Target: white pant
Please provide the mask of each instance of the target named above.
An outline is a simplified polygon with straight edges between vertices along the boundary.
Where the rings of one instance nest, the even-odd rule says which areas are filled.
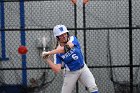
[[[95,80],[92,74],[86,64],[85,64],[83,68],[79,70],[75,71],[64,71],[64,80],[63,84],[62,91],[61,93],[72,93],[72,89],[73,90],[75,85],[77,81],[78,80],[88,88],[92,87],[93,89],[95,87],[96,90],[94,91],[97,91],[97,86],[95,82]],[[89,92],[94,92],[92,91],[91,91]]]

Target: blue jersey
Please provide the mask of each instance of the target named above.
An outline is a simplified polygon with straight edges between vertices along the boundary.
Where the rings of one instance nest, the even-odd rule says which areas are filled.
[[[66,53],[64,53],[56,54],[56,56],[55,63],[58,64],[63,64],[64,62],[64,66],[67,70],[74,71],[75,71],[79,69],[84,65],[84,61],[83,56],[80,45],[76,37],[75,36],[71,36],[69,42],[72,42],[74,45],[73,49],[72,47],[71,50]]]

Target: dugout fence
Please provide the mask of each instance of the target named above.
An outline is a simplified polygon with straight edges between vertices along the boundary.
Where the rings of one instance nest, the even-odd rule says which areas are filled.
[[[55,75],[51,70],[47,64],[43,61],[41,57],[42,47],[42,37],[44,36],[47,40],[46,50],[50,50],[53,49],[57,41],[53,38],[52,30],[55,25],[59,24],[63,24],[67,26],[69,31],[71,35],[76,35],[81,44],[84,55],[84,59],[94,76],[99,89],[99,93],[140,93],[140,69],[139,71],[140,65],[140,17],[139,19],[140,14],[139,10],[140,4],[140,0],[90,0],[87,4],[83,4],[78,0],[77,4],[73,4],[70,0],[1,0],[0,3],[1,4],[0,9],[0,32],[1,30],[0,37],[0,93],[11,93],[11,91],[15,93],[60,93],[63,80],[62,73]],[[87,89],[81,84],[78,81],[73,92],[74,93],[88,93]],[[28,52],[26,55],[22,55],[18,54],[17,50],[20,45],[24,45],[28,47]]]

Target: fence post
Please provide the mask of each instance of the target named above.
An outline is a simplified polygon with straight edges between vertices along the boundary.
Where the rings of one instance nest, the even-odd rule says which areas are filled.
[[[20,29],[21,34],[20,39],[21,37],[21,45],[27,46],[26,45],[26,40],[25,35],[26,37],[25,28],[25,21],[24,17],[25,19],[24,10],[24,0],[20,0],[20,27],[21,31]],[[27,77],[26,64],[26,54],[22,55],[22,84],[25,86],[27,86]]]

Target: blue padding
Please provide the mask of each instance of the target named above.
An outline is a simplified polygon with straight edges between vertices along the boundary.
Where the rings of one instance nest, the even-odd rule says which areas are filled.
[[[6,51],[5,47],[6,49],[5,40],[5,30],[4,32],[5,27],[5,23],[4,10],[4,4],[3,0],[0,1],[2,1],[0,7],[0,20],[1,34],[1,47],[0,45],[1,49],[1,56],[0,61],[6,61],[10,59],[8,58],[6,58]]]
[[[93,92],[91,93],[100,93],[97,91]]]
[[[20,35],[21,41],[21,45],[27,46],[26,45],[26,38],[25,37],[26,35],[24,27],[25,29],[25,21],[24,8],[24,0],[20,0],[20,24],[21,28],[20,26],[21,30],[21,37]],[[27,71],[24,69],[26,69],[26,55],[22,55],[22,67],[24,70],[22,70],[22,84],[25,86],[27,86]]]
[[[1,85],[0,88],[0,93],[21,93],[22,89],[21,85]]]
[[[26,55],[22,55],[22,69],[23,67],[22,74],[22,84],[25,86],[27,86],[27,76],[26,63]]]

